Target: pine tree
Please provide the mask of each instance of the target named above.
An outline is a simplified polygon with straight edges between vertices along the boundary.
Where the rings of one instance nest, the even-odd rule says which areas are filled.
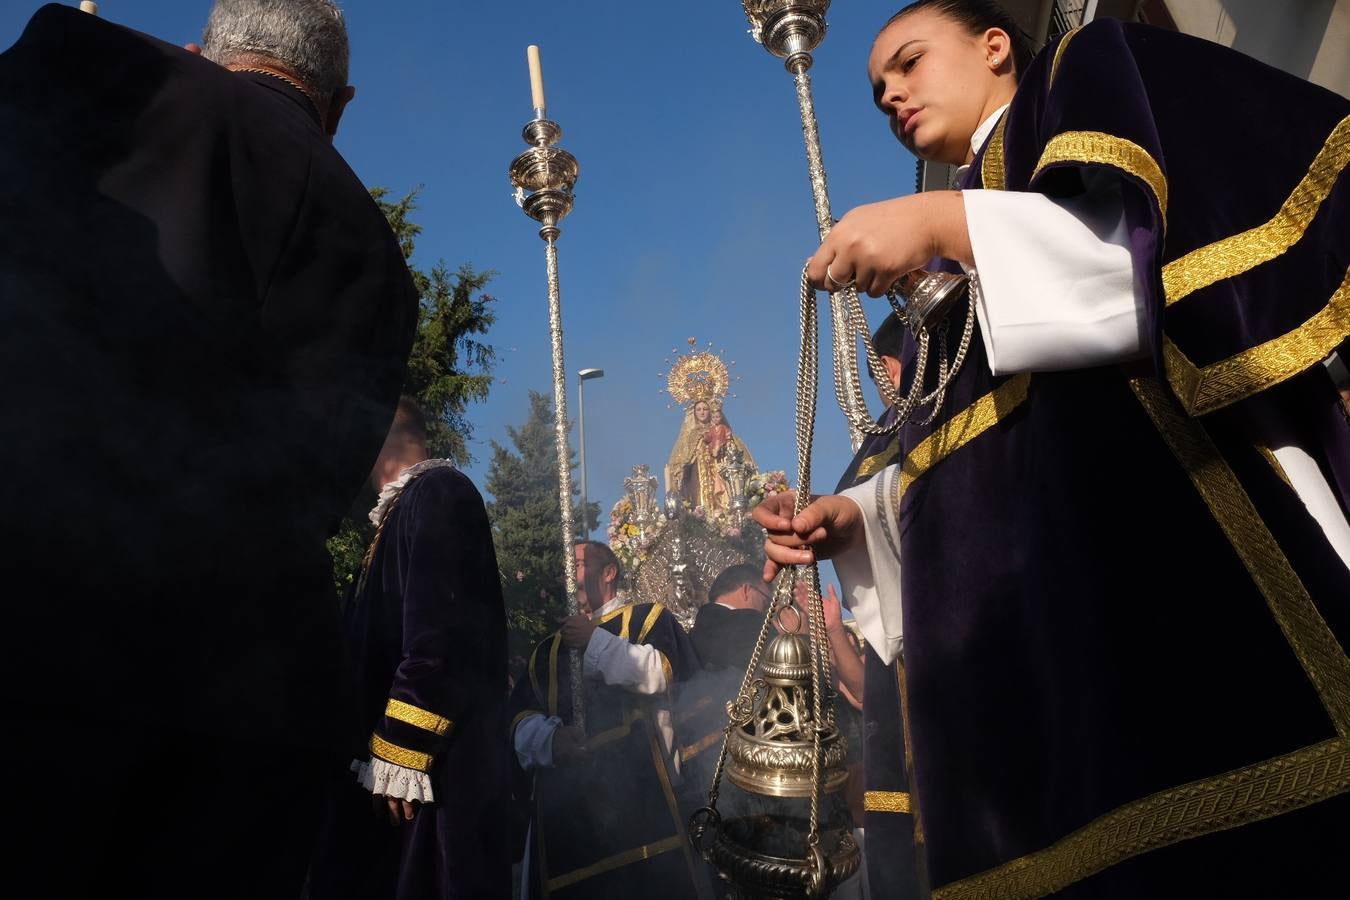
[[[478,272],[465,263],[452,273],[443,259],[438,261],[427,274],[408,263],[419,297],[418,323],[403,392],[417,399],[428,417],[428,453],[462,466],[474,461],[466,443],[473,433],[465,412],[469,404],[485,400],[491,385],[495,351],[480,339],[495,321],[494,298],[483,290],[496,273],[489,271]],[[335,537],[327,543],[334,562],[334,581],[339,597],[345,597],[352,587],[359,564],[374,531],[365,514],[375,500],[373,490],[364,490]],[[411,259],[421,227],[409,219],[416,206],[417,188],[396,201],[387,200],[388,189],[377,187],[369,191],[394,231],[406,261]]]
[[[503,589],[514,652],[521,652],[556,627],[557,620],[566,614],[566,594],[564,589],[557,460],[555,447],[553,403],[545,394],[530,391],[530,413],[522,427],[506,429],[514,450],[492,441],[492,459],[485,487],[493,499],[487,504],[499,567],[503,575]],[[598,504],[591,503],[589,513],[593,523],[598,513]],[[571,467],[576,469],[575,454],[570,454]]]

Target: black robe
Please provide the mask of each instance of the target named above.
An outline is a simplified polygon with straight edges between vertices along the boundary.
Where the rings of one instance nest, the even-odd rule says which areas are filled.
[[[347,634],[362,721],[352,747],[357,759],[377,758],[428,774],[436,800],[418,809],[412,822],[393,827],[371,815],[371,794],[347,776],[337,788],[314,870],[311,895],[315,900],[442,897],[465,898],[509,897],[511,890],[510,802],[505,617],[500,580],[488,517],[479,492],[465,475],[450,466],[433,466],[412,477],[385,515],[375,551],[347,617]]]
[[[1145,345],[1153,359],[1139,367],[991,376],[979,334],[935,424],[905,426],[899,483],[905,661],[917,791],[934,894],[942,898],[1065,896],[1343,896],[1350,873],[1350,658],[1350,576],[1263,443],[1289,433],[1314,457],[1344,508],[1350,482],[1350,428],[1320,361],[1350,334],[1350,101],[1207,41],[1102,19],[1049,45],[1027,72],[1006,114],[972,167],[966,186],[1074,195],[1087,169],[1114,175],[1121,187],[1136,272],[1146,297]]]
[[[537,771],[522,780],[521,797],[531,800],[530,898],[625,898],[637,896],[675,900],[705,896],[707,875],[687,838],[683,813],[676,796],[680,781],[654,721],[657,704],[670,705],[668,696],[649,700],[618,688],[587,680],[585,713],[588,750],[580,760]],[[675,618],[659,604],[642,603],[613,609],[598,619],[597,626],[631,643],[655,647],[662,655],[668,689],[691,676],[699,664],[688,637]],[[512,693],[512,730],[524,717],[537,713],[559,717],[565,726],[572,720],[572,699],[567,649],[557,632],[534,647],[527,670]]]
[[[392,418],[416,322],[416,294],[396,240],[369,194],[333,148],[306,96],[275,77],[231,73],[197,55],[64,5],[39,9],[16,44],[0,57],[0,361],[0,465],[5,472],[2,578],[29,586],[4,629],[4,712],[22,768],[51,774],[16,782],[13,802],[37,814],[64,815],[77,802],[83,828],[99,837],[74,854],[60,851],[69,821],[30,822],[23,872],[42,873],[45,892],[80,894],[83,877],[105,889],[131,885],[138,894],[292,895],[303,879],[321,783],[320,755],[337,757],[341,675],[340,624],[324,540],[368,475]],[[66,799],[54,804],[49,786],[55,779]]]

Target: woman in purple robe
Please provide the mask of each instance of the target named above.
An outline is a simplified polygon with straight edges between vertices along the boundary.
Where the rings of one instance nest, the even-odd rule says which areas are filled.
[[[936,255],[973,273],[975,329],[968,357],[933,422],[902,428],[903,460],[860,487],[818,500],[793,519],[789,493],[757,507],[773,568],[832,556],[872,647],[892,659],[903,641],[919,824],[934,895],[964,897],[1342,896],[1350,832],[1350,525],[1350,425],[1323,363],[1350,335],[1350,101],[1201,39],[1105,19],[1066,34],[1031,61],[1014,23],[992,3],[939,0],[910,5],[882,28],[868,60],[875,100],[901,142],[923,158],[960,166],[961,188],[886,201],[850,211],[822,244],[807,273],[823,289],[853,282],[873,297]],[[967,314],[963,303],[952,314],[956,333]]]

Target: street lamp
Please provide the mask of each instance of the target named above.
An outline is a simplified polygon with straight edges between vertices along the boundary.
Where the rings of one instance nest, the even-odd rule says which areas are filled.
[[[587,514],[587,504],[588,500],[587,481],[584,406],[584,385],[587,380],[603,377],[604,371],[598,368],[587,368],[579,370],[578,375],[579,381],[578,396],[579,430],[581,481],[582,518],[582,530],[586,539],[590,539],[591,531]]]

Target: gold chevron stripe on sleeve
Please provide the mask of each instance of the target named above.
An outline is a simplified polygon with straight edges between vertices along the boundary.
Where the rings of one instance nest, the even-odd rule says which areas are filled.
[[[1166,305],[1170,305],[1203,288],[1225,279],[1234,277],[1283,254],[1303,237],[1309,225],[1350,161],[1350,115],[1336,125],[1303,178],[1269,221],[1240,233],[1198,248],[1163,266],[1162,277]]]
[[[1166,336],[1163,340],[1163,359],[1169,382],[1188,413],[1198,416],[1223,408],[1302,372],[1324,359],[1350,336],[1350,268],[1324,308],[1294,330],[1208,366],[1198,367]]]

